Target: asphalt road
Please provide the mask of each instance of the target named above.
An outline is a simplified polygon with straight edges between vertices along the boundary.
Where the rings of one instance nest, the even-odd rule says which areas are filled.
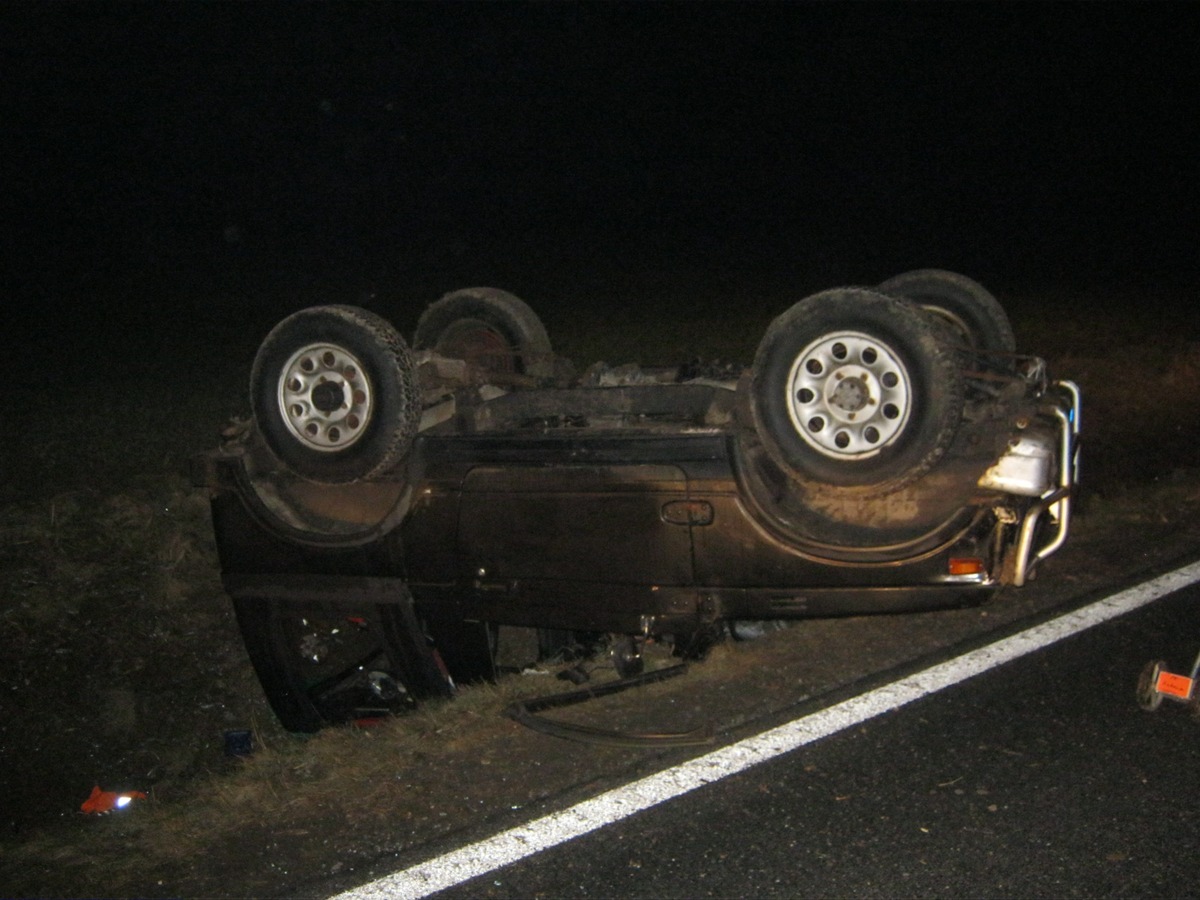
[[[1200,768],[1196,766],[1200,726],[1183,706],[1167,703],[1153,715],[1136,706],[1134,682],[1145,661],[1162,657],[1173,671],[1187,671],[1200,647],[1200,590],[1194,587],[889,714],[452,889],[445,896],[479,897],[720,896],[1182,896],[1194,893],[1200,832]]]

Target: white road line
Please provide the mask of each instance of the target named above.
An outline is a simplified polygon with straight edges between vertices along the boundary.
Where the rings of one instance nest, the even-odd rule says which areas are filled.
[[[385,898],[418,898],[459,884],[595,830],[900,707],[1143,606],[1200,580],[1200,562],[1196,562],[1051,620],[791,722],[610,791],[576,805],[416,865],[337,896],[334,900],[381,900]]]

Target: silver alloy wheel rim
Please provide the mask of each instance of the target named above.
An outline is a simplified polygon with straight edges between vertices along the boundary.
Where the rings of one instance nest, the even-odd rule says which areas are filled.
[[[342,451],[356,444],[365,433],[374,409],[374,394],[359,359],[345,348],[330,343],[314,343],[297,350],[283,367],[277,386],[277,397],[281,417],[294,437],[307,448],[326,453]]]
[[[871,457],[896,440],[903,431],[911,413],[912,391],[909,373],[896,354],[887,344],[864,333],[849,331],[824,335],[805,347],[795,358],[787,382],[787,408],[794,428],[808,445],[826,457],[846,461]]]

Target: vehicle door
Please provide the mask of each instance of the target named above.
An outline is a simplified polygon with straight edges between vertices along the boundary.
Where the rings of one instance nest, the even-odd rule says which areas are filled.
[[[694,603],[688,591],[693,579],[690,525],[686,514],[687,478],[678,466],[654,463],[595,465],[480,465],[470,470],[462,485],[456,554],[466,595],[465,612],[495,621],[579,630],[636,631],[643,616]]]

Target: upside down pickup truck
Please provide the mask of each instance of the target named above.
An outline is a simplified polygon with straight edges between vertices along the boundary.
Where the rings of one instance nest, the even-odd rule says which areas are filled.
[[[1021,586],[1067,538],[1078,464],[1081,396],[1072,382],[1052,380],[1041,358],[1018,354],[1007,313],[988,291],[964,275],[918,269],[872,287],[837,288],[800,299],[770,324],[749,367],[687,365],[668,368],[595,365],[581,372],[554,353],[544,325],[526,303],[501,289],[473,287],[448,294],[425,309],[410,344],[382,317],[359,307],[334,305],[303,309],[280,321],[259,346],[250,377],[252,419],[233,422],[198,471],[209,493],[223,579],[261,685],[284,726],[299,731],[407,710],[423,699],[451,695],[455,684],[496,677],[497,634],[506,628],[531,629],[543,649],[583,634],[609,649],[621,674],[637,672],[644,641],[666,642],[681,658],[697,657],[741,622],[918,611],[982,603],[1004,585]]]

